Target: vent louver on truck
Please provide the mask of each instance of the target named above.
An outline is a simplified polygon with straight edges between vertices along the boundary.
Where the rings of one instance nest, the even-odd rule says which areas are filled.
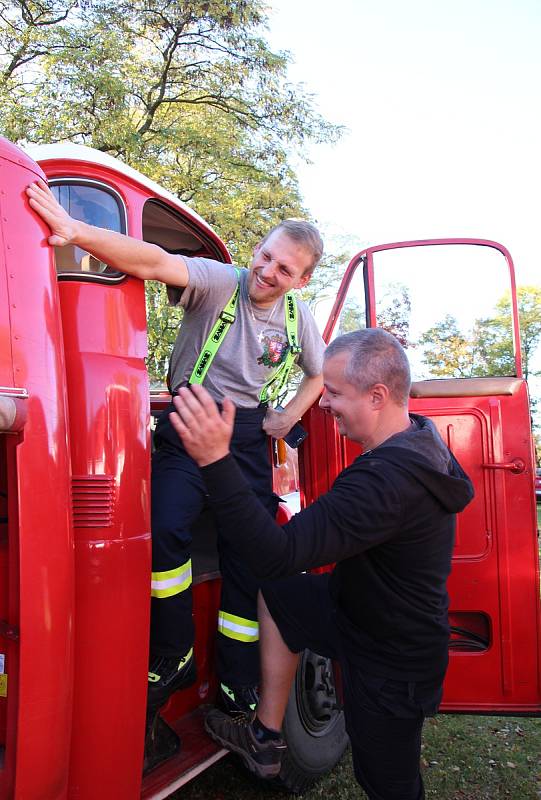
[[[73,521],[74,527],[108,527],[112,524],[113,516],[114,480],[113,476],[101,475],[72,476],[72,493]]]

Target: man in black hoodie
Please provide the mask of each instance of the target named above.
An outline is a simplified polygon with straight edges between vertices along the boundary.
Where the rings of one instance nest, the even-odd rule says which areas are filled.
[[[259,604],[262,669],[261,695],[256,715],[236,721],[216,710],[207,717],[206,727],[212,738],[241,755],[248,767],[262,778],[277,776],[285,744],[279,734],[299,654],[306,648],[340,661],[344,685],[344,707],[356,778],[371,800],[423,800],[424,790],[419,767],[422,724],[426,715],[437,712],[448,659],[447,578],[450,571],[456,516],[473,497],[472,484],[441,439],[430,419],[408,413],[410,374],[407,356],[395,337],[377,328],[339,336],[326,350],[324,366],[324,391],[319,405],[336,419],[339,432],[362,446],[362,454],[336,478],[331,490],[281,528],[257,501],[228,451],[234,412],[233,404],[225,400],[221,414],[203,388],[181,389],[171,421],[187,449],[201,467],[213,508],[229,545],[239,551],[260,579],[273,579],[263,586]],[[321,575],[297,574],[303,570],[336,562],[333,573]]]

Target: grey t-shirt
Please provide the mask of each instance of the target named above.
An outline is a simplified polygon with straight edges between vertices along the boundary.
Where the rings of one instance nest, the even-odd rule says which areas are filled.
[[[248,270],[240,269],[240,292],[236,318],[225,337],[205,377],[204,384],[215,400],[220,401],[226,396],[230,397],[239,408],[255,408],[259,402],[259,395],[264,384],[276,370],[285,357],[287,349],[287,336],[285,326],[284,298],[280,298],[274,308],[260,308],[248,302]],[[172,353],[170,365],[170,386],[174,390],[186,385],[205,342],[219,314],[227,304],[237,283],[237,274],[233,266],[208,259],[183,257],[188,269],[189,279],[186,289],[168,287],[168,297],[172,305],[180,305],[186,310]],[[321,373],[325,346],[309,309],[301,300],[297,300],[298,312],[298,338],[302,351],[297,361],[306,376],[312,377]]]

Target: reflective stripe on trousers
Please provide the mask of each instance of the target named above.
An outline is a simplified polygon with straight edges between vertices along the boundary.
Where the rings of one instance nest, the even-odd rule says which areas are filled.
[[[218,632],[231,639],[243,642],[254,642],[259,640],[259,626],[257,621],[246,619],[220,610],[218,616]]]
[[[159,572],[152,572],[151,579],[151,596],[157,598],[167,598],[179,594],[192,586],[192,564],[191,559],[175,569]]]

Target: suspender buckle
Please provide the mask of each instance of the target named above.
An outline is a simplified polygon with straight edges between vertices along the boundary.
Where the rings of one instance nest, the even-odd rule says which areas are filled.
[[[223,310],[222,310],[219,316],[220,320],[221,320],[225,323],[229,324],[233,324],[234,323],[236,318],[234,314],[228,313],[227,311]]]

